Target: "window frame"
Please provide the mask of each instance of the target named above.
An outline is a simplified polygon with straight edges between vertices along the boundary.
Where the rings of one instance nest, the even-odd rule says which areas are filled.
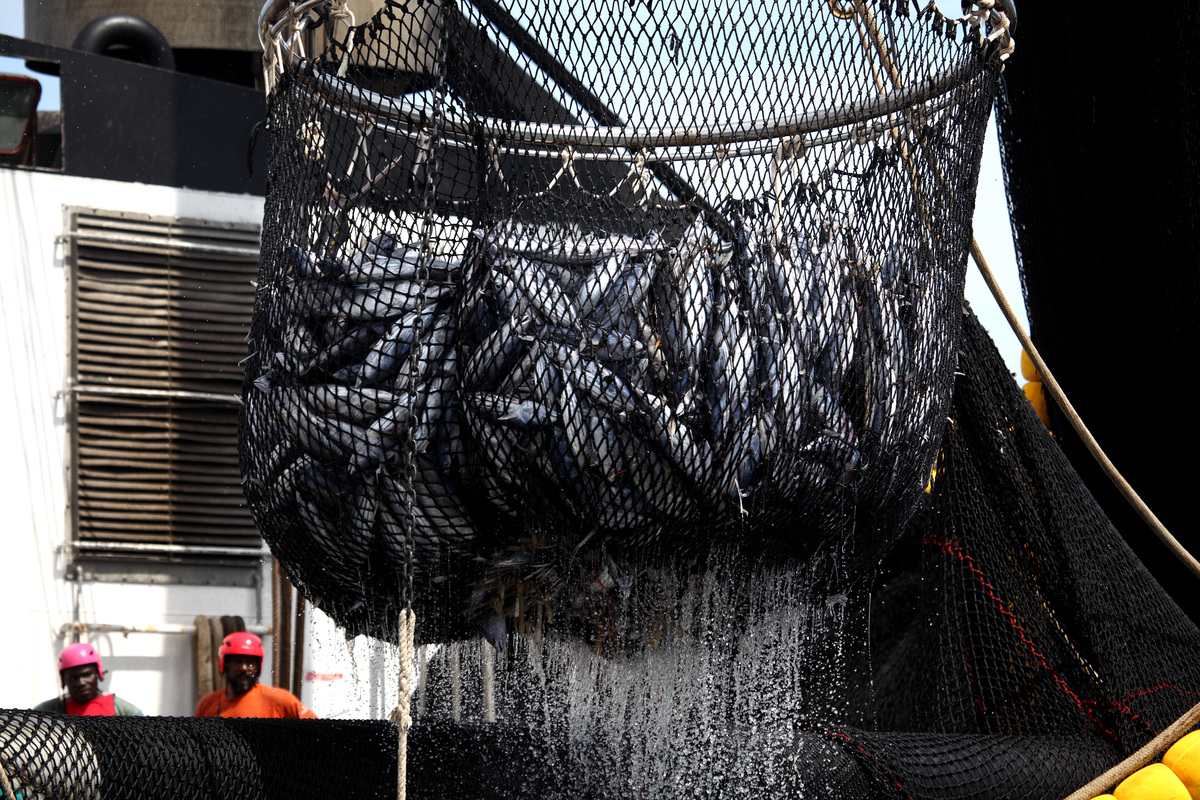
[[[114,580],[246,584],[245,569],[258,570],[266,551],[240,488],[240,467],[229,468],[229,446],[236,453],[237,410],[241,405],[242,369],[257,277],[261,226],[66,205],[64,209],[63,264],[66,275],[68,342],[66,401],[68,514],[66,544],[68,574]],[[88,505],[95,511],[107,502],[87,498],[97,483],[112,487],[111,505],[127,502],[132,518],[156,516],[163,526],[121,530],[89,522]],[[102,272],[116,277],[112,285],[130,291],[110,295],[145,303],[146,332],[142,334],[137,320],[143,309],[115,304],[130,314],[121,333],[95,333],[98,319],[115,329],[123,323],[119,316],[103,317],[94,299],[111,294],[88,289]],[[124,447],[132,459],[157,451],[132,468],[141,481],[86,477],[99,464],[118,464]],[[213,532],[179,531],[178,523],[188,519],[184,498],[195,508],[211,507],[215,513],[200,515],[210,522],[224,515],[232,521],[227,531],[215,523]],[[127,373],[103,375],[93,363],[104,359],[137,361]],[[211,474],[177,480],[175,466],[190,457],[189,470],[204,472],[212,460]],[[206,420],[219,432],[229,430],[232,409],[232,441],[205,439]],[[183,324],[191,324],[197,337],[181,349],[174,333]],[[151,367],[138,378],[139,363],[166,365],[167,375],[158,386]],[[181,321],[208,305],[214,320]],[[210,265],[216,290],[205,291],[205,265]],[[114,412],[111,426],[84,422],[104,418],[104,409]],[[137,338],[145,339],[145,356],[136,354]],[[206,372],[228,374],[221,380],[204,378]],[[184,567],[164,577],[163,567]],[[225,361],[237,354],[236,370]],[[234,344],[229,335],[233,329],[241,331]],[[160,477],[153,474],[156,464],[164,469]],[[119,508],[96,516],[120,514]],[[81,337],[81,325],[93,329]]]

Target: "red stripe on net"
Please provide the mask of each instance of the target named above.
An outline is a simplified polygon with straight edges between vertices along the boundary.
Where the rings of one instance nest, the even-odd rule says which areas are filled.
[[[922,544],[938,547],[945,554],[953,556],[965,565],[967,569],[984,589],[1010,627],[1017,633],[1019,640],[1023,643],[1044,669],[1048,671],[1065,694],[1070,697],[1091,722],[1115,741],[1119,738],[1104,725],[1094,712],[1095,703],[1082,700],[1058,674],[1031,640],[1023,627],[996,592],[995,588],[986,579],[984,573],[975,566],[970,555],[966,554],[957,542],[942,539],[932,534],[925,534],[922,539]]]

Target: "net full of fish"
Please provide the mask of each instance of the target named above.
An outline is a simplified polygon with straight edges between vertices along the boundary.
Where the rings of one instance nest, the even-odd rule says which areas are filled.
[[[735,241],[723,240],[699,214],[677,236],[577,235],[543,228],[529,234],[509,221],[473,232],[462,258],[438,256],[384,233],[337,259],[291,247],[274,281],[263,289],[271,315],[244,419],[261,457],[250,460],[246,484],[253,509],[276,517],[271,527],[305,532],[271,546],[324,551],[330,587],[362,586],[373,575],[402,574],[407,559],[405,535],[411,531],[415,578],[426,587],[509,558],[505,537],[533,525],[635,546],[677,535],[706,547],[713,530],[803,554],[853,508],[878,507],[924,486],[932,453],[929,426],[940,407],[932,379],[943,367],[916,356],[934,338],[940,299],[916,276],[926,269],[916,247],[892,245],[878,258],[855,244],[852,233],[827,222],[778,228],[760,216],[735,217]]]
[[[246,400],[245,421],[252,439],[277,440],[263,464],[249,475],[248,486],[266,513],[291,515],[317,549],[326,551],[331,578],[347,586],[361,586],[369,570],[400,572],[406,562],[405,533],[411,531],[416,573],[423,580],[443,581],[451,569],[447,558],[475,559],[477,530],[464,504],[457,463],[461,448],[457,405],[458,379],[454,298],[460,270],[459,260],[433,257],[384,233],[344,259],[324,258],[298,248],[289,249],[279,278],[265,290],[274,293],[273,352],[256,360],[263,368]],[[400,454],[414,452],[410,464]]]
[[[846,510],[848,494],[875,507],[923,485],[932,453],[926,442],[909,449],[935,411],[933,387],[922,387],[911,348],[925,344],[922,334],[909,335],[921,309],[933,313],[935,301],[913,278],[918,267],[914,248],[892,247],[885,258],[871,259],[846,231],[829,224],[778,231],[763,216],[736,219],[737,241],[722,241],[700,214],[675,242],[657,235],[580,237],[502,224],[475,234],[475,253],[467,259],[460,313],[461,405],[469,483],[511,515],[533,513],[633,542],[704,529],[762,537],[783,548],[820,538],[824,524]]]

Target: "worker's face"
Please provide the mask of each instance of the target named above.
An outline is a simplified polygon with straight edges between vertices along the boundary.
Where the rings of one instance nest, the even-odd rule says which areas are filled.
[[[81,704],[86,704],[100,695],[99,683],[101,674],[95,664],[86,664],[62,670],[60,674],[65,687],[72,699]]]
[[[249,691],[257,681],[261,664],[261,659],[255,656],[237,655],[229,655],[224,658],[225,672],[225,677],[228,684],[235,692],[242,694]]]

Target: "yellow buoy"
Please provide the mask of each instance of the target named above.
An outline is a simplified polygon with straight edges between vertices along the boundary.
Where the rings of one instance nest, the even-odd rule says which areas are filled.
[[[1033,406],[1038,416],[1042,421],[1045,426],[1049,427],[1049,420],[1045,392],[1043,385],[1040,381],[1035,381],[1024,384],[1022,387],[1026,397]]]
[[[1163,762],[1181,781],[1187,789],[1192,800],[1200,800],[1200,730],[1185,735],[1169,748],[1163,757]]]
[[[1118,800],[1191,800],[1188,789],[1172,770],[1163,763],[1154,763],[1136,771],[1119,784],[1113,791],[1113,796]]]
[[[1021,369],[1024,379],[1031,382],[1035,381],[1040,382],[1042,379],[1030,357],[1026,351],[1022,348],[1021,357]]]
[[[1093,800],[1116,800],[1113,794],[1103,794],[1090,799]]]

